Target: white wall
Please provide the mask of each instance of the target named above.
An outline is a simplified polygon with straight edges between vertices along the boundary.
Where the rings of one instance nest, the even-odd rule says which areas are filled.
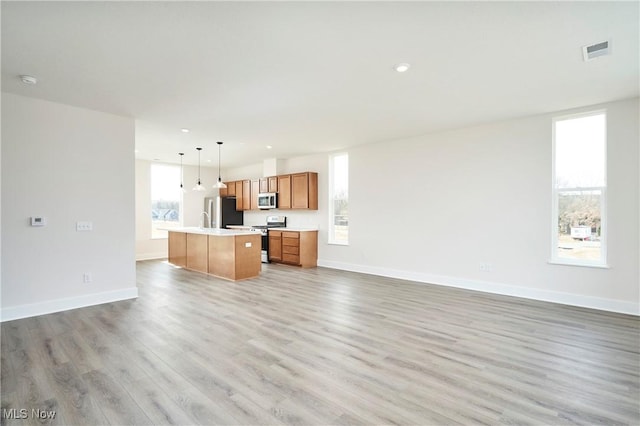
[[[291,227],[315,224],[319,227],[319,265],[330,267],[588,307],[640,314],[639,228],[639,112],[637,99],[495,123],[407,139],[357,147],[349,150],[350,168],[349,202],[350,246],[327,245],[327,200],[328,158],[326,154],[285,160],[279,174],[310,170],[319,172],[319,208],[318,212],[285,210],[245,213],[245,223],[263,223],[266,214],[285,214]],[[554,116],[606,107],[608,115],[608,171],[609,269],[602,269],[549,264],[551,240],[551,120]],[[242,171],[253,171],[255,176],[238,175],[233,170],[228,172],[235,179],[261,177],[259,164]],[[492,271],[479,271],[479,262],[491,263]]]
[[[134,120],[55,103],[2,93],[2,268],[2,320],[7,320],[129,298],[137,297],[134,244]],[[45,216],[48,224],[43,227],[30,227],[29,218],[35,215]],[[76,221],[93,221],[93,232],[76,232]],[[92,274],[93,283],[83,283],[83,273]]]
[[[608,171],[609,269],[601,269],[549,264],[551,230],[551,117],[565,113],[543,115],[350,149],[350,246],[346,249],[329,249],[322,252],[322,263],[329,266],[540,299],[639,314],[638,227],[638,99],[580,109],[582,111],[605,107],[608,114]],[[479,262],[491,263],[493,270],[489,272],[479,270]]]
[[[168,257],[168,244],[166,238],[151,239],[151,204],[150,169],[152,162],[144,160],[135,160],[135,193],[136,227],[135,231],[136,237],[136,260],[163,258]],[[204,198],[218,195],[218,190],[211,187],[217,180],[217,168],[202,166],[200,174],[202,184],[208,189],[202,192],[191,190],[196,183],[198,175],[198,167],[184,165],[183,170],[183,184],[186,191],[183,195],[183,201],[182,222],[183,226],[198,226],[200,222],[200,215],[204,208]]]

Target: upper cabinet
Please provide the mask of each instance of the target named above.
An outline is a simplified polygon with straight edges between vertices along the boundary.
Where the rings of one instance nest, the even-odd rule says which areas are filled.
[[[252,180],[251,183],[251,189],[250,208],[251,210],[255,210],[259,209],[258,204],[258,196],[261,191],[260,188],[260,180]]]
[[[291,174],[291,209],[305,209],[318,210],[318,188],[317,173],[307,172],[305,173]]]
[[[219,195],[222,197],[230,197],[235,196],[236,192],[235,186],[235,182],[224,182],[224,184],[228,187],[224,188],[220,188],[219,191]]]
[[[252,208],[251,205],[251,198],[252,200],[251,191],[251,181],[249,180],[243,180],[242,183],[242,203],[243,207],[242,210],[249,210]]]
[[[277,193],[278,191],[278,177],[276,176],[271,176],[273,177],[268,177],[268,190],[267,192],[273,193]]]
[[[279,209],[291,209],[291,175],[283,175],[277,177],[278,183],[278,194],[277,205]]]
[[[227,188],[220,190],[220,197],[236,197],[236,210],[240,211],[245,210],[259,210],[257,198],[259,193],[273,192],[278,194],[277,209],[301,209],[318,210],[318,174],[314,172],[304,172],[285,175],[273,176],[261,179],[226,182]]]
[[[268,178],[261,178],[263,179],[259,179],[259,192],[262,193],[267,193],[271,191],[269,191],[268,182]]]
[[[225,182],[226,186],[227,184],[226,192],[226,196],[233,197],[231,196],[236,196],[236,186],[235,182]],[[222,193],[223,190],[221,190],[221,196],[223,196]]]
[[[243,201],[243,182],[241,181],[236,181],[235,184],[236,207],[236,211],[240,211],[244,210]]]

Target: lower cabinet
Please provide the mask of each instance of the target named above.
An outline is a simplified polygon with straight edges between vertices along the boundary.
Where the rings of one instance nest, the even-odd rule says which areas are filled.
[[[269,259],[274,262],[279,262],[304,267],[317,267],[317,231],[275,231],[269,230]]]
[[[233,280],[239,280],[259,276],[261,269],[261,235],[239,235],[234,237],[223,237],[209,236],[208,245],[208,262],[209,274]]]
[[[187,251],[187,234],[183,232],[168,232],[169,236],[168,247],[168,261],[172,264],[181,267],[186,267],[187,265],[186,261]]]
[[[269,244],[268,242],[269,253],[268,251],[269,260],[278,262],[282,260],[282,243],[281,245],[282,240],[281,236],[282,232],[280,231],[269,231],[268,234]]]
[[[261,234],[228,235],[224,236],[179,232],[169,231],[169,262],[177,266],[231,280],[240,280],[259,276],[261,269]]]
[[[208,273],[208,236],[200,234],[186,233],[186,240],[187,253],[186,262],[186,268],[192,270]]]
[[[296,265],[300,265],[300,233],[287,231],[282,233],[282,261],[285,263],[290,263]]]

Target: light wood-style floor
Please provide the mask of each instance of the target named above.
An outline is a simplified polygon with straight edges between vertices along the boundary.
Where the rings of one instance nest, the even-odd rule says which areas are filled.
[[[161,261],[138,262],[139,299],[2,323],[2,406],[4,415],[27,408],[29,416],[25,420],[3,419],[3,424],[40,424],[31,415],[31,408],[57,411],[52,424],[111,425],[143,424],[344,425],[414,424],[427,425],[478,424],[558,425],[563,424],[639,425],[640,321],[635,317],[320,268],[306,270],[280,265],[263,266],[261,278],[235,283],[176,268]]]

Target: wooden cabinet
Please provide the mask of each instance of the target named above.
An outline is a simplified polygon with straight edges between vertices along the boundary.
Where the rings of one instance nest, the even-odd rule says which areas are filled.
[[[208,240],[207,235],[188,233],[186,235],[186,268],[188,269],[206,273],[208,272]]]
[[[278,185],[278,201],[277,205],[279,209],[291,209],[291,175],[283,175],[277,177]]]
[[[242,206],[243,206],[241,210],[250,210],[251,208],[251,181],[249,180],[243,180],[242,183]]]
[[[251,188],[251,181],[247,180],[237,181],[235,183],[236,210],[239,211],[250,210],[252,205]]]
[[[258,204],[258,196],[260,192],[260,180],[252,180],[251,183],[251,189],[250,206],[250,210],[257,210],[259,209]]]
[[[239,235],[234,237],[208,236],[208,256],[209,274],[232,280],[239,280],[259,276],[261,269],[261,235]]]
[[[282,261],[282,237],[281,239],[282,231],[271,231],[271,229],[268,233],[269,245],[269,253],[268,251],[269,260],[274,261]]]
[[[236,193],[236,182],[224,182],[227,187],[228,188],[221,188],[219,191],[219,195],[222,197],[235,197]]]
[[[257,234],[231,235],[211,235],[195,233],[169,231],[169,262],[177,266],[231,280],[239,280],[259,276],[261,269],[261,235]]]
[[[300,249],[299,232],[282,232],[282,261],[285,263],[289,263],[297,265],[301,264],[300,263],[300,255],[299,257]]]
[[[278,191],[278,177],[276,176],[271,176],[273,177],[268,177],[268,190],[267,192],[273,193],[277,193]]]
[[[269,260],[276,262],[280,262],[300,266],[305,268],[317,266],[317,231],[275,231],[269,230]]]
[[[318,210],[317,182],[317,173],[307,172],[305,173],[291,174],[291,208],[296,209],[305,209]]]
[[[244,210],[243,207],[243,182],[241,181],[236,181],[235,184],[236,207],[236,211],[240,211]]]
[[[173,264],[180,267],[186,267],[187,245],[186,238],[187,234],[183,232],[175,232],[169,231],[168,244],[168,261]]]
[[[236,197],[236,210],[240,211],[249,210],[258,210],[258,193],[278,193],[277,209],[301,209],[318,210],[318,174],[314,172],[305,172],[287,175],[274,176],[258,179],[226,182],[227,189],[220,189],[220,197]]]
[[[265,193],[270,192],[269,190],[268,183],[269,183],[267,178],[261,178],[263,179],[259,179],[259,192],[261,193]]]
[[[226,196],[227,196],[231,197],[236,196],[236,182],[225,182],[226,186],[227,184],[226,192]]]

